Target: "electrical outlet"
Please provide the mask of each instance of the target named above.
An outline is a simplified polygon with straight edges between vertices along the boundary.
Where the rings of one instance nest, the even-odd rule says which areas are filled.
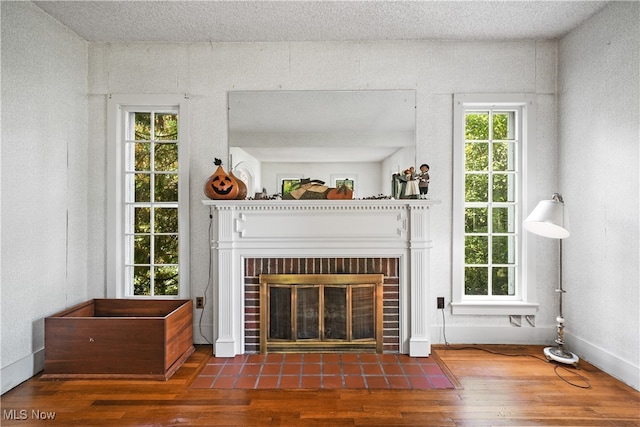
[[[196,308],[199,309],[203,309],[204,307],[204,298],[202,297],[196,297]]]
[[[445,298],[443,297],[437,297],[437,309],[444,309],[445,307]]]

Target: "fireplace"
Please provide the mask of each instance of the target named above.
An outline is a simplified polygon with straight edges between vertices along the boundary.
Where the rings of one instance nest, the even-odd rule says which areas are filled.
[[[382,334],[377,334],[375,345],[368,341],[369,351],[381,351],[387,353],[404,353],[416,357],[430,355],[430,327],[431,307],[429,295],[429,254],[431,247],[429,220],[431,207],[439,202],[428,200],[342,200],[277,201],[265,200],[220,201],[206,200],[202,203],[210,208],[213,270],[217,273],[213,276],[214,352],[217,357],[232,357],[238,354],[261,352],[260,314],[260,275],[382,274]],[[304,297],[323,298],[325,288],[307,291]],[[352,349],[360,338],[353,339],[354,332],[352,327],[348,333],[352,338],[345,348]],[[326,343],[317,343],[307,347],[321,349]],[[318,321],[318,335],[327,334]],[[294,347],[290,351],[306,351],[304,346]],[[289,291],[298,297],[296,288]],[[287,311],[289,318],[295,314]]]
[[[363,276],[376,276],[382,279],[382,295],[379,299],[382,307],[382,332],[381,336],[383,353],[398,353],[400,349],[400,337],[399,330],[400,320],[399,297],[399,274],[400,258],[359,258],[355,257],[343,258],[274,258],[246,258],[243,263],[244,277],[244,349],[246,353],[261,353],[261,304],[261,280],[261,276],[284,276],[307,275],[312,277],[316,275]]]
[[[383,353],[383,317],[382,306],[384,276],[380,274],[283,274],[279,275],[260,275],[260,353],[301,351],[308,352],[345,351],[375,352]]]

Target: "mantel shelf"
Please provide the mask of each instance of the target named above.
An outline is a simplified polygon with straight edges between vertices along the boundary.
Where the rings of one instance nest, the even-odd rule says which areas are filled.
[[[219,209],[239,208],[242,209],[265,209],[282,210],[305,209],[334,209],[338,210],[343,209],[391,209],[411,207],[426,207],[441,203],[441,200],[421,199],[364,199],[342,200],[327,200],[323,199],[315,200],[216,200],[206,199],[202,201],[203,205]]]

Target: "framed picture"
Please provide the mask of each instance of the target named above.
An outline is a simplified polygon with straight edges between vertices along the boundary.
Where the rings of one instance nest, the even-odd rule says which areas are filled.
[[[303,177],[303,174],[289,173],[282,174],[276,174],[276,192],[279,190],[282,196],[289,193],[300,181]]]
[[[336,182],[335,186],[338,187],[345,186],[352,190],[354,190],[354,185],[355,181],[352,179],[337,179]]]
[[[331,182],[333,187],[338,188],[343,185],[347,186],[347,187],[353,191],[354,197],[356,197],[357,174],[331,174]]]
[[[283,198],[293,190],[297,187],[301,180],[300,178],[285,178],[281,180],[281,193]]]

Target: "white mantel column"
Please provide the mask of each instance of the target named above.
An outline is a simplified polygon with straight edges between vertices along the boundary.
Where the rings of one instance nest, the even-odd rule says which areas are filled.
[[[410,212],[410,238],[409,242],[410,256],[410,278],[411,336],[409,342],[409,355],[413,357],[425,357],[430,355],[431,348],[429,316],[431,312],[429,304],[430,286],[430,249],[432,245],[430,237],[430,223],[429,206],[421,205],[413,205],[408,207]]]
[[[218,236],[217,241],[212,242],[214,252],[217,252],[217,307],[218,313],[213,313],[217,318],[218,332],[214,347],[214,355],[218,357],[232,357],[242,352],[238,338],[240,334],[240,325],[236,322],[238,306],[242,306],[234,281],[236,276],[235,271],[240,266],[236,266],[234,250],[234,229],[233,225],[234,219],[234,211],[233,207],[225,208],[218,207],[218,209],[212,209],[211,215],[217,214],[217,228]]]

